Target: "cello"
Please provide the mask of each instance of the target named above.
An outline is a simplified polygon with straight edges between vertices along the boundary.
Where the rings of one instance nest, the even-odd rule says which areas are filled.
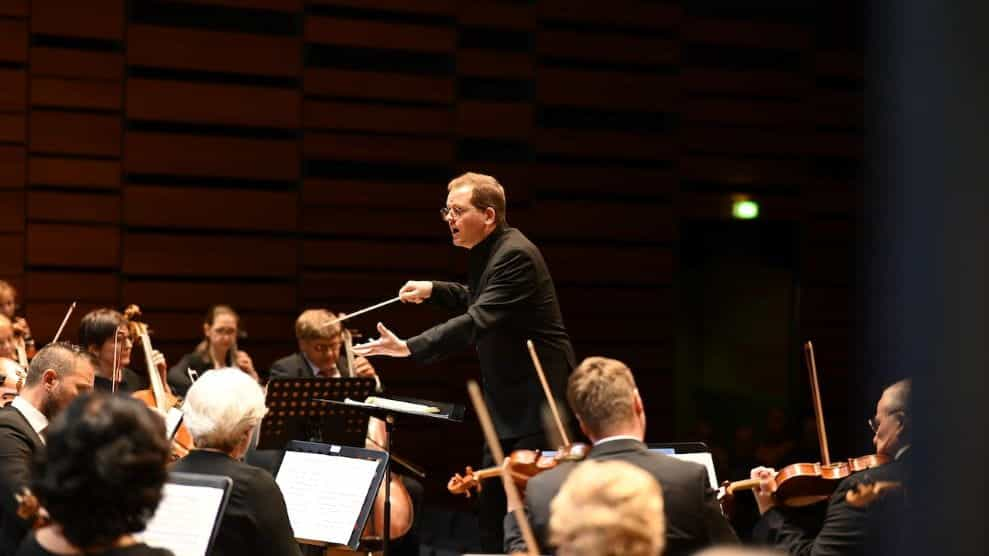
[[[147,406],[158,411],[163,417],[173,408],[177,408],[180,404],[179,398],[172,393],[170,387],[163,379],[153,360],[153,350],[147,325],[139,320],[141,314],[139,306],[131,304],[125,309],[124,314],[132,335],[140,341],[148,373],[150,388],[134,392],[132,396],[140,400]],[[179,459],[185,456],[194,446],[191,435],[184,424],[180,424],[172,443],[172,459]]]

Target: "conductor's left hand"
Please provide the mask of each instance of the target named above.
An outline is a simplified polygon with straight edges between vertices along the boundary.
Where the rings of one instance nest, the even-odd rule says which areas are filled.
[[[376,356],[381,355],[395,357],[407,357],[412,354],[405,341],[399,338],[392,332],[379,322],[377,326],[380,336],[379,338],[362,344],[354,345],[354,354],[362,356]]]

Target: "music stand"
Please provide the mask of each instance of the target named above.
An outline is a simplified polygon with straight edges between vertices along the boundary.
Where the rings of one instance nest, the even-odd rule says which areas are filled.
[[[332,407],[337,407],[342,410],[348,408],[360,408],[369,414],[384,421],[386,428],[386,436],[383,449],[388,456],[385,462],[384,476],[385,486],[385,495],[382,540],[382,550],[384,555],[388,556],[390,540],[390,521],[391,441],[394,426],[395,418],[399,416],[413,416],[449,422],[462,422],[465,409],[463,405],[396,396],[390,396],[385,399],[390,399],[427,406],[439,408],[439,413],[425,413],[380,407],[359,402],[355,403],[326,399],[314,399],[318,403],[322,403]]]
[[[358,407],[330,405],[314,399],[341,401],[347,398],[363,400],[374,391],[376,384],[372,378],[290,378],[276,379],[269,382],[265,401],[268,411],[260,427],[257,450],[269,449],[284,450],[290,441],[307,441],[329,443],[346,446],[364,446],[370,412]]]

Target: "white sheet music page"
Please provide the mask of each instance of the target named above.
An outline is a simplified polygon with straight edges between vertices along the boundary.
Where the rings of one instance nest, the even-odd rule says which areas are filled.
[[[284,496],[291,525],[297,538],[345,545],[349,541],[376,472],[377,462],[363,459],[302,452],[287,451],[276,476],[276,481]]]
[[[218,488],[165,483],[163,491],[163,498],[155,514],[144,533],[139,537],[150,546],[170,549],[176,556],[205,556],[223,496],[223,490]]]

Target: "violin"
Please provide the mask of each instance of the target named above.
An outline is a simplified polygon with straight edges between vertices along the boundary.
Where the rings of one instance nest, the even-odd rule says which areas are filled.
[[[139,340],[142,346],[150,384],[150,388],[133,392],[132,397],[137,398],[150,408],[155,409],[164,416],[171,409],[180,405],[180,399],[172,393],[167,383],[163,380],[153,360],[153,350],[147,325],[137,320],[141,316],[140,307],[132,304],[125,309],[124,315],[132,336]],[[179,459],[185,456],[194,446],[191,435],[185,425],[181,424],[175,434],[172,444],[172,459]]]
[[[817,463],[799,463],[788,465],[777,472],[774,478],[777,487],[774,496],[782,505],[793,507],[805,506],[827,499],[834,491],[841,480],[858,471],[883,465],[889,461],[889,457],[879,454],[874,454],[832,463],[830,459],[812,342],[807,341],[804,346],[804,354],[809,373],[822,461]],[[730,503],[730,498],[736,491],[757,488],[761,482],[760,478],[723,483],[725,496],[722,500],[723,506]]]
[[[36,351],[34,342],[30,337],[28,332],[29,328],[25,319],[21,317],[11,319],[14,336],[14,344],[16,353],[17,361],[22,367],[27,368],[29,364],[29,360],[34,357]]]
[[[574,443],[551,454],[545,453],[539,450],[530,450],[522,449],[513,451],[503,462],[503,466],[507,467],[514,482],[523,490],[530,478],[544,471],[555,468],[562,461],[580,461],[584,459],[589,451],[589,446],[582,443]],[[482,487],[481,481],[490,478],[499,477],[502,465],[474,471],[469,465],[465,470],[464,475],[456,474],[448,482],[447,487],[449,492],[456,495],[463,494],[469,498],[473,489],[480,491]]]

